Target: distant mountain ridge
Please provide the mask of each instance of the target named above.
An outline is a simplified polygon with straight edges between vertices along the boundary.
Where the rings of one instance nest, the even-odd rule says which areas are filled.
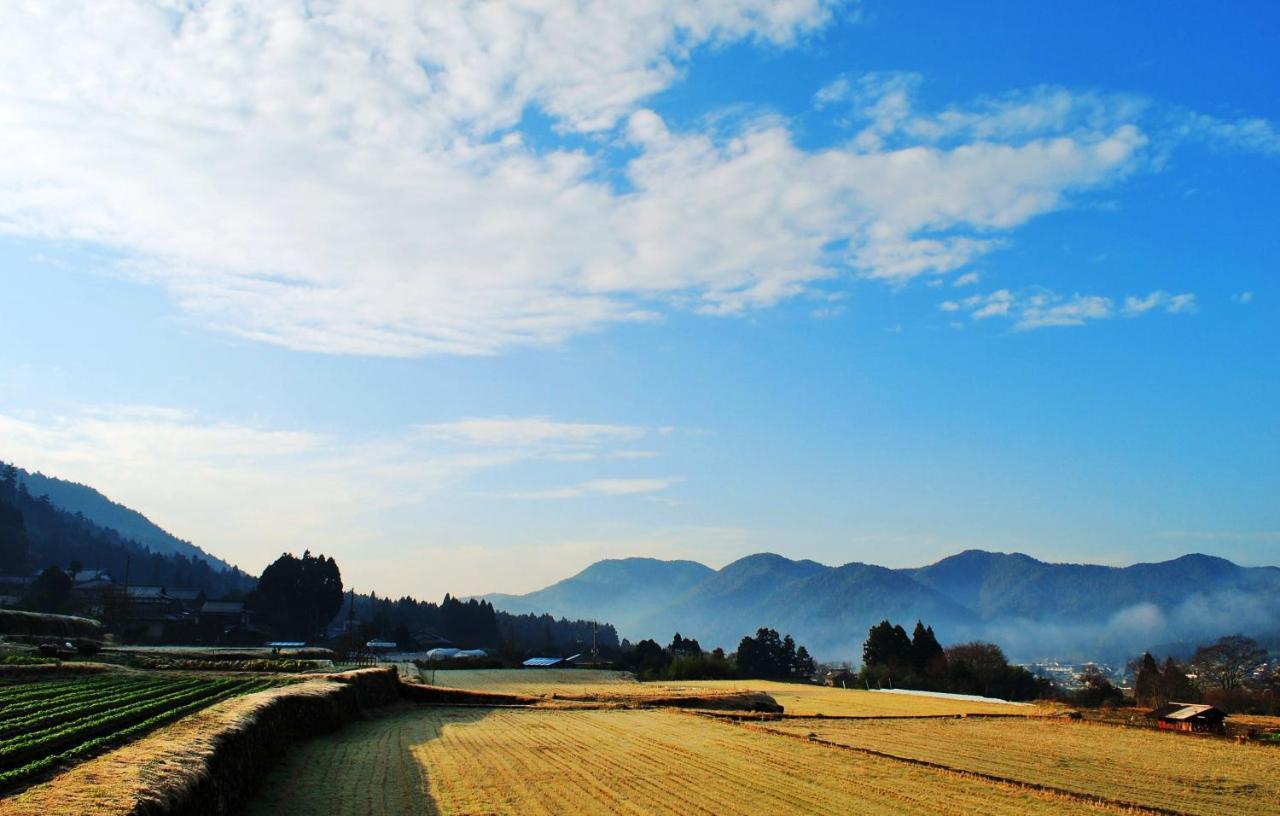
[[[78,563],[77,569],[106,573],[112,580],[130,585],[202,590],[211,599],[251,591],[255,578],[168,534],[136,512],[112,502],[88,487],[28,473],[0,460],[0,557],[7,586],[21,594],[21,581],[50,566],[66,569]],[[97,519],[103,519],[130,530],[129,535]],[[148,543],[139,540],[138,531],[144,533]]]
[[[141,513],[112,500],[95,489],[86,485],[17,468],[19,482],[25,484],[30,494],[37,497],[47,495],[54,506],[71,514],[79,513],[94,524],[114,530],[126,538],[136,541],[155,553],[180,555],[204,559],[217,569],[229,569],[231,565],[188,541],[178,538],[154,523]]]
[[[639,558],[603,560],[560,582],[526,595],[485,595],[498,608],[513,612],[544,611],[573,618],[597,618],[610,621],[630,640],[652,637],[665,642],[676,631],[731,650],[742,636],[763,625],[791,633],[821,659],[857,661],[867,628],[885,617],[908,626],[923,618],[949,643],[978,638],[998,641],[1016,659],[1029,660],[1043,657],[1118,658],[1162,643],[1211,637],[1233,631],[1271,632],[1280,618],[1280,567],[1247,568],[1213,556],[1193,554],[1162,562],[1119,567],[1048,563],[1023,554],[969,550],[920,568],[893,569],[855,562],[836,567],[765,553],[746,556],[716,571],[696,562]]]

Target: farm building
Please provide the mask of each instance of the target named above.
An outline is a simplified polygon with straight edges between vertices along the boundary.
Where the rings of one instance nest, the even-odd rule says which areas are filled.
[[[1172,702],[1150,712],[1147,716],[1157,721],[1157,727],[1163,730],[1194,732],[1223,733],[1225,729],[1224,723],[1227,713],[1211,705]]]
[[[562,658],[556,657],[535,657],[525,660],[522,665],[527,668],[541,668],[568,667],[572,665],[574,661],[581,657],[581,654],[576,654],[569,657]]]
[[[483,659],[489,656],[488,651],[481,649],[462,649],[443,647],[431,649],[426,652],[427,661],[456,660],[468,660]]]
[[[846,668],[826,673],[823,679],[824,685],[841,688],[857,688],[857,676]]]

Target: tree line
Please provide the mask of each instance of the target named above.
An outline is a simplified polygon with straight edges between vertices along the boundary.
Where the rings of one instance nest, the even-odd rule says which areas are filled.
[[[994,643],[974,641],[954,645],[943,649],[932,628],[918,620],[910,637],[902,626],[884,620],[870,628],[864,644],[859,682],[869,688],[901,688],[976,695],[1012,700],[1029,700],[1048,696],[1052,691],[1052,684],[1035,676],[1023,667],[1010,664],[1003,650]]]
[[[705,652],[696,639],[684,637],[677,632],[666,648],[650,638],[633,645],[624,640],[614,662],[618,668],[633,671],[641,680],[677,680],[749,678],[788,680],[809,679],[817,672],[817,665],[803,645],[797,645],[791,635],[781,635],[774,629],[762,627],[752,636],[743,636],[735,653],[726,654],[721,647]]]
[[[416,651],[444,645],[469,649],[486,649],[512,661],[533,654],[564,656],[589,649],[594,638],[602,649],[616,649],[619,640],[612,625],[557,619],[549,615],[515,615],[495,610],[490,602],[474,598],[463,600],[447,593],[439,604],[406,596],[394,599],[376,594],[344,593],[341,571],[333,558],[304,552],[300,558],[286,552],[265,569],[247,603],[260,622],[279,637],[312,641],[325,640],[330,627],[338,628],[354,645],[376,640],[391,642],[403,651]]]
[[[1238,633],[1219,638],[1216,642],[1199,646],[1185,663],[1169,655],[1161,663],[1149,651],[1129,664],[1134,679],[1133,696],[1136,704],[1156,707],[1172,702],[1206,702],[1228,711],[1280,715],[1280,664],[1268,664],[1269,652],[1255,640]]]

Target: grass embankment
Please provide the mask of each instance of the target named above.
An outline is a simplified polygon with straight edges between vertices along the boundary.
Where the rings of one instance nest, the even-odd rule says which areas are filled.
[[[80,617],[0,609],[0,633],[15,638],[38,638],[42,637],[86,639],[94,641],[101,641],[103,634],[102,624],[96,620]]]
[[[669,711],[433,708],[403,710],[354,725],[334,737],[301,744],[272,772],[248,811],[249,816],[300,816],[304,814],[645,814],[782,814],[854,812],[862,814],[963,813],[1009,814],[1098,812],[1097,806],[1050,794],[887,761]]]
[[[1071,721],[1030,718],[1018,720],[898,720],[872,721],[791,720],[760,726],[768,730],[809,737],[860,750],[940,764],[955,769],[1129,802],[1142,807],[1154,807],[1195,814],[1280,814],[1280,751],[1265,746],[1239,745],[1227,740],[1196,739],[1165,732],[1100,727]]]
[[[54,778],[0,802],[0,814],[30,816],[92,813],[107,816],[175,814],[225,814],[237,811],[264,770],[295,740],[332,731],[359,717],[363,709],[397,700],[398,685],[393,671],[372,669],[341,675],[325,676],[227,700],[184,717],[155,733],[70,769]],[[252,678],[233,681],[218,679],[206,682],[262,682]]]

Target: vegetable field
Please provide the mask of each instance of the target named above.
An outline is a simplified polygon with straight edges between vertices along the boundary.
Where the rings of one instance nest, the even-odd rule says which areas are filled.
[[[277,680],[162,676],[124,673],[95,675],[91,677],[0,685],[0,791],[19,786],[54,767],[79,761],[108,747],[127,742],[155,728],[231,696],[267,688]]]
[[[705,814],[785,814],[844,812],[869,814],[954,813],[1096,813],[1100,808],[1073,799],[853,753],[690,715],[664,711],[586,710],[502,710],[434,708],[408,710],[356,724],[335,735],[296,746],[272,772],[248,812],[252,816],[308,814]]]

